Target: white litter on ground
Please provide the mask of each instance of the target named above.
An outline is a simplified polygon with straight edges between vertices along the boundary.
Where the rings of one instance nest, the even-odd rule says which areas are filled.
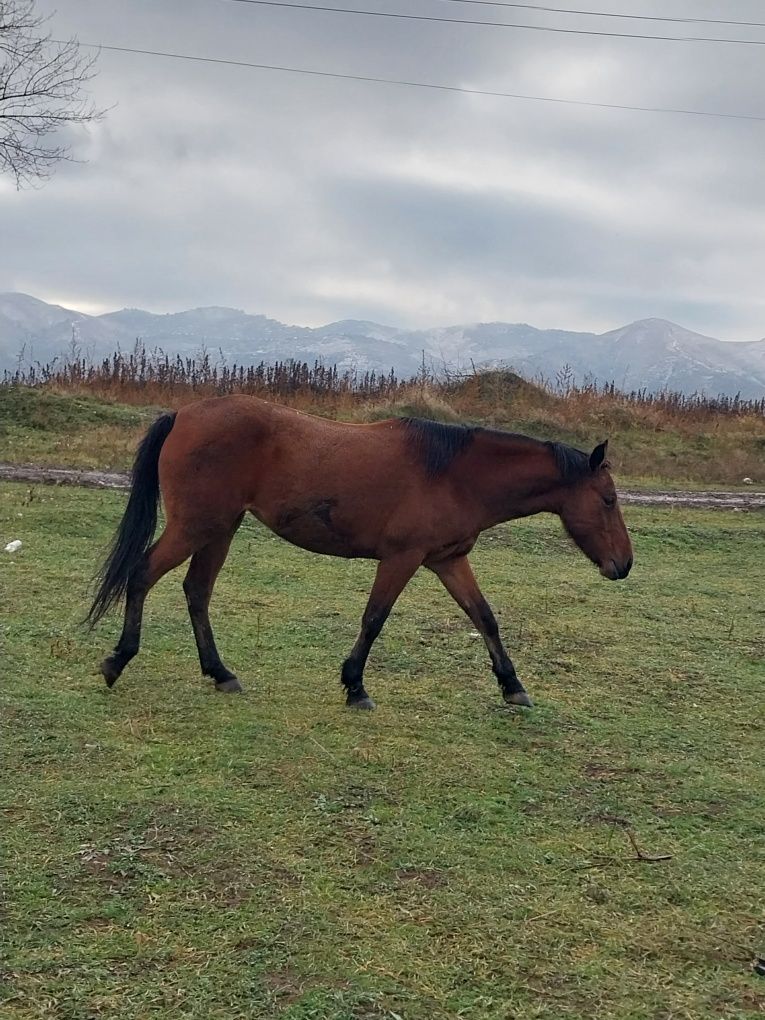
[[[22,546],[22,542],[19,540],[14,540],[5,545],[4,551],[11,553],[18,551]]]

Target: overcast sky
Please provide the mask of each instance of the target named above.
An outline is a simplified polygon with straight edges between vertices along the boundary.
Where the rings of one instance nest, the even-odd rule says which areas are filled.
[[[102,51],[91,91],[98,105],[111,108],[101,124],[72,132],[74,153],[85,162],[63,166],[43,188],[18,192],[9,179],[0,182],[0,290],[18,290],[89,312],[136,306],[159,312],[206,305],[228,305],[309,326],[351,316],[411,327],[502,319],[549,327],[602,331],[641,317],[659,316],[727,340],[765,337],[765,123],[595,109],[389,86]],[[61,0],[51,23],[54,34],[92,42],[509,92],[632,105],[690,108],[765,115],[765,47],[639,41],[293,11],[219,0]],[[338,6],[617,31],[726,35],[765,39],[765,29],[669,25],[576,17],[432,0],[328,0]],[[762,0],[562,0],[554,6],[765,22]],[[38,0],[40,12],[54,11],[55,3]]]

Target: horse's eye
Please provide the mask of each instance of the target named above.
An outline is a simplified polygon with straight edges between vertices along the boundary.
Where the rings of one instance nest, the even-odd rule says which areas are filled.
[[[602,498],[606,507],[612,508],[616,505],[617,499],[616,501],[616,496],[606,496]]]

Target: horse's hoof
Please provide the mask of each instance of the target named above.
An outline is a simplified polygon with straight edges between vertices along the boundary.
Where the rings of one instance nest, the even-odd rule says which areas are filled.
[[[239,680],[235,676],[215,684],[217,690],[227,694],[243,692],[243,688]]]
[[[121,674],[121,670],[110,657],[103,660],[100,666],[100,671],[108,688],[112,688]]]
[[[509,704],[519,706],[530,708],[534,707],[533,701],[525,691],[517,691],[515,692],[503,692],[504,701]]]
[[[357,710],[371,711],[376,708],[376,703],[368,695],[362,698],[353,700],[349,698],[346,703],[347,707]]]

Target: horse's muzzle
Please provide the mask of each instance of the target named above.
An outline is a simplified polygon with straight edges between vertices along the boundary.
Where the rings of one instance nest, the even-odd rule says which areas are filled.
[[[613,581],[626,578],[630,572],[633,564],[633,557],[631,556],[620,563],[613,559],[605,563],[600,566],[600,573],[606,578]]]

